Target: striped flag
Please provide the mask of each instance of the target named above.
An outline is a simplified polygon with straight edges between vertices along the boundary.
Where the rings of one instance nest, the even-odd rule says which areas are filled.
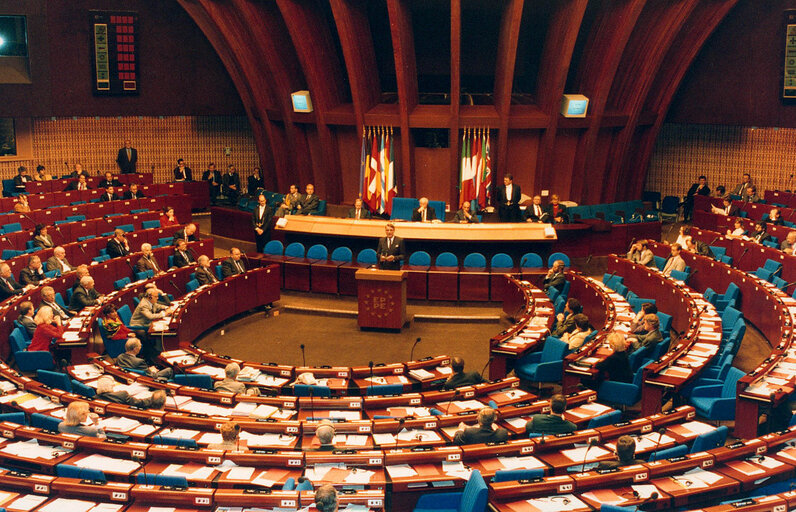
[[[363,130],[363,136],[361,156],[360,183],[360,196],[373,213],[385,213],[390,214],[392,209],[392,200],[397,194],[397,187],[394,164],[394,149],[392,133],[392,127],[369,127]]]

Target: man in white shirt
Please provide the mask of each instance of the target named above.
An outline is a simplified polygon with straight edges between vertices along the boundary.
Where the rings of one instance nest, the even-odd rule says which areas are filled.
[[[70,264],[66,258],[66,254],[65,249],[61,246],[56,246],[53,251],[53,255],[46,262],[48,272],[49,271],[56,270],[60,270],[62,274],[72,271],[75,268]]]
[[[662,272],[666,276],[670,276],[672,271],[676,270],[679,271],[685,271],[686,267],[686,263],[680,255],[682,249],[679,244],[676,243],[671,246],[671,254],[666,263]]]
[[[534,195],[532,205],[527,207],[525,212],[526,222],[546,222],[548,216],[541,204],[541,195]]]
[[[436,220],[436,213],[434,208],[429,206],[429,200],[425,197],[421,197],[419,200],[419,207],[413,211],[412,218],[412,222],[430,222]]]

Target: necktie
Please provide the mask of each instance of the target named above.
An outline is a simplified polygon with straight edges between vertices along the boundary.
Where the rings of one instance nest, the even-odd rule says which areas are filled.
[[[538,205],[536,205],[534,206],[535,210],[535,214],[537,218],[540,218],[541,216],[540,206]]]
[[[357,220],[360,219],[360,211],[358,208],[356,211],[356,215],[355,217]]]
[[[389,237],[387,246],[389,249],[392,245],[392,243],[393,239]]]
[[[61,317],[65,316],[63,310],[57,305],[58,304],[54,302],[49,304],[51,308],[55,311],[58,316]]]
[[[147,258],[150,262],[153,268],[156,272],[160,270],[159,269],[156,262],[153,258]]]
[[[243,273],[243,269],[240,263],[240,261],[236,261],[236,266],[238,270],[238,273]]]
[[[187,255],[184,251],[181,251],[181,255],[182,257],[186,262],[189,261]]]
[[[422,221],[426,222],[426,210],[424,209],[422,213]]]
[[[127,149],[127,154],[128,160],[131,160],[131,149]]]

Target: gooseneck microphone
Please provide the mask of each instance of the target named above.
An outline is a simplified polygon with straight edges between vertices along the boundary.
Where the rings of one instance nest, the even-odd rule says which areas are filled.
[[[418,337],[414,343],[412,347],[410,352],[410,356],[409,360],[412,361],[414,361],[414,357],[413,356],[416,345],[421,342],[421,337]]]
[[[459,394],[459,390],[455,388],[453,396],[451,398],[448,402],[444,415],[447,415],[451,405],[453,401]]]
[[[300,348],[302,356],[302,366],[306,367],[305,350],[305,346],[302,342],[302,344],[300,344]]]
[[[581,472],[582,474],[585,470],[585,466],[587,461],[588,454],[591,448],[597,444],[597,441],[594,439],[590,439],[587,445],[586,449],[584,453],[584,458],[581,467]]]
[[[652,453],[654,454],[657,453],[659,447],[662,441],[662,439],[665,434],[667,430],[667,428],[663,427],[657,431],[659,435],[659,437],[656,443],[655,448]]]
[[[483,375],[486,370],[494,359],[494,356],[490,356],[487,362],[482,369],[480,373],[482,379],[483,381]]]

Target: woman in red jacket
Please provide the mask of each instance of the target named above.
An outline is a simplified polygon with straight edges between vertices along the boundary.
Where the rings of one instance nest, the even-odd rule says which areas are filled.
[[[27,351],[51,351],[51,346],[53,341],[58,339],[63,335],[65,328],[61,323],[60,317],[55,317],[52,309],[48,306],[42,306],[35,315],[34,320],[37,326]]]

